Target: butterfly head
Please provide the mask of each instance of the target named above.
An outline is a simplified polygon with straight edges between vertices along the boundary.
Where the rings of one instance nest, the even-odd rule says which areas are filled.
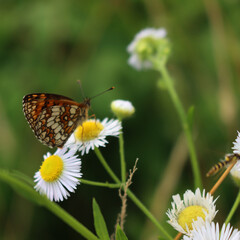
[[[90,105],[91,99],[90,98],[86,98],[84,99],[84,103],[88,109],[89,107],[90,109],[91,103]]]

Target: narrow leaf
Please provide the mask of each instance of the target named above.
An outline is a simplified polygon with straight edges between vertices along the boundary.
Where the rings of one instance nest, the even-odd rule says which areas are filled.
[[[19,179],[8,171],[6,170],[0,170],[0,179],[8,184],[17,192],[22,196],[25,198],[38,205],[44,205],[44,201],[46,198],[47,197],[40,196],[33,188],[33,187],[25,183],[21,180]]]
[[[24,197],[38,205],[43,206],[46,208],[58,217],[76,231],[84,237],[89,240],[98,240],[100,239],[96,236],[83,225],[74,218],[58,205],[56,203],[52,202],[45,196],[41,195],[33,189],[33,187],[29,184],[26,182],[30,182],[27,176],[22,175],[24,174],[16,173],[10,173],[9,171],[0,169],[0,181],[3,181],[8,184],[17,192]]]
[[[116,235],[116,240],[128,240],[128,239],[125,234],[122,230],[120,226],[118,225],[117,224]]]
[[[194,106],[191,106],[188,110],[187,116],[187,120],[189,125],[190,131],[192,132],[193,123],[194,111],[195,110]]]
[[[94,224],[96,232],[98,236],[101,240],[110,240],[108,232],[105,221],[102,214],[98,204],[97,203],[95,199],[93,199],[93,208]]]
[[[33,181],[33,179],[28,176],[27,176],[21,172],[17,171],[18,170],[15,170],[11,171],[11,176],[18,178],[20,180],[21,180],[29,185],[33,187],[35,185]]]
[[[166,240],[166,238],[160,236],[159,235],[158,240]]]

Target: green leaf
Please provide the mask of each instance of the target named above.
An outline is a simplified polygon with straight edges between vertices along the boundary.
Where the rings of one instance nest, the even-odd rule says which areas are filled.
[[[122,230],[120,226],[118,225],[117,224],[116,235],[116,240],[128,240],[128,239],[125,234]]]
[[[0,168],[0,179],[8,184],[17,192],[22,196],[25,198],[38,205],[44,205],[44,201],[46,200],[46,197],[39,195],[33,188],[33,187],[25,183],[21,180],[19,179],[13,174],[6,170],[1,170]]]
[[[96,232],[98,236],[101,240],[110,240],[108,232],[105,221],[102,214],[100,209],[95,199],[93,199],[93,208],[94,224]]]
[[[158,240],[166,240],[166,238],[160,236],[159,235]]]
[[[21,172],[17,171],[18,170],[15,170],[11,171],[11,176],[15,177],[14,176],[20,180],[24,181],[24,182],[33,187],[35,184],[32,179],[33,178],[31,178],[28,176],[27,176]]]
[[[35,191],[29,178],[23,174],[18,172],[11,173],[10,171],[0,169],[0,181],[2,180],[4,182],[8,184],[17,192],[24,197],[38,205],[43,206],[46,208],[58,217],[76,231],[84,237],[89,240],[98,240],[100,239],[96,236],[83,225],[74,218],[63,209],[57,204],[53,202],[52,202],[45,196],[41,195],[37,192]]]
[[[192,132],[193,122],[194,110],[195,110],[194,106],[191,106],[188,110],[187,116],[187,120],[188,122],[190,131]]]

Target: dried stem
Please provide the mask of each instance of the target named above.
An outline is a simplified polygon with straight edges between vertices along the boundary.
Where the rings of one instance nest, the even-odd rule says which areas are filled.
[[[182,234],[183,233],[179,232],[174,239],[175,240],[177,240],[181,238]]]
[[[219,179],[210,191],[211,192],[209,192],[212,196],[214,193],[223,181],[227,176],[236,163],[237,161],[237,159],[235,159],[232,163],[226,170]]]
[[[137,169],[137,165],[138,159],[136,159],[134,166],[132,170],[130,168],[129,172],[129,176],[128,179],[124,185],[123,184],[121,188],[119,188],[119,195],[121,199],[122,202],[121,211],[118,215],[115,228],[116,230],[116,226],[119,224],[122,230],[124,230],[124,225],[126,217],[127,199],[127,191],[129,187],[132,183],[132,180],[133,176]],[[123,190],[123,193],[120,191]]]

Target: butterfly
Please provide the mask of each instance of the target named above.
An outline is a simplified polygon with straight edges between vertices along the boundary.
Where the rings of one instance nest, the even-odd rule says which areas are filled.
[[[34,94],[29,94],[23,97],[23,111],[26,119],[33,131],[38,140],[45,145],[51,148],[56,147],[62,148],[70,136],[78,126],[88,119],[88,111],[90,107],[90,98],[86,98],[83,102],[79,103],[67,97],[55,94],[41,93],[32,93]]]

